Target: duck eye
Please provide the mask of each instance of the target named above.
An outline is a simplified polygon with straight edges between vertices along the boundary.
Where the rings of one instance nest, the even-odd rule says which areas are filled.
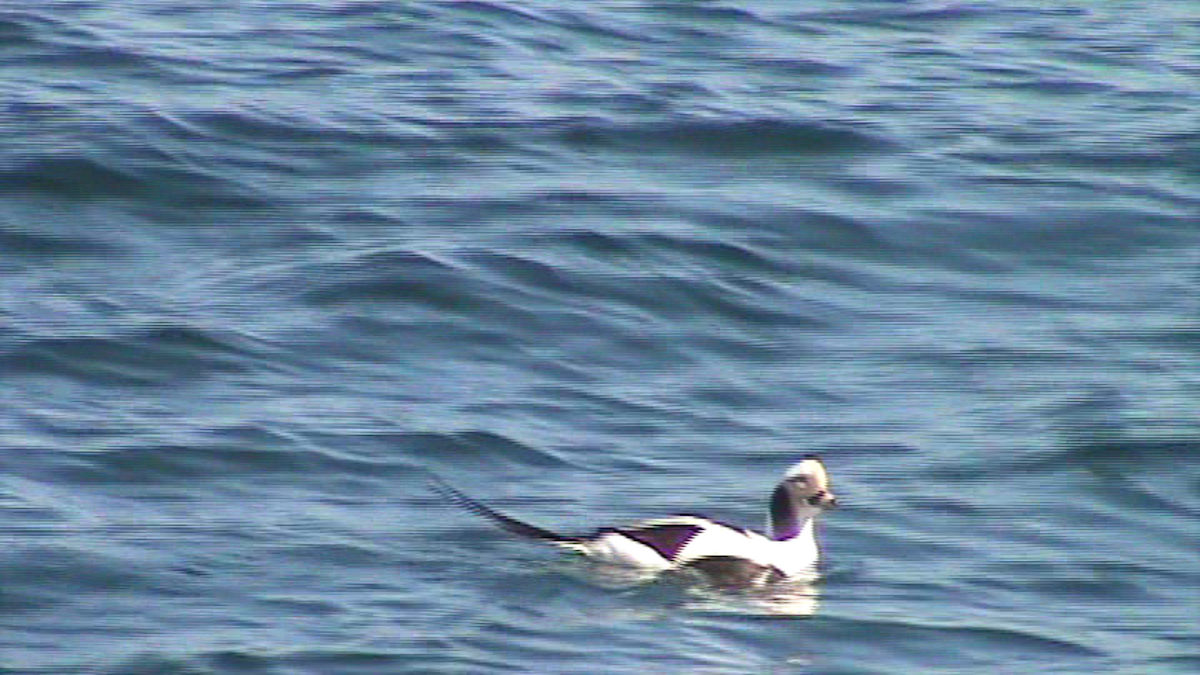
[[[805,500],[808,504],[815,506],[820,504],[826,493],[824,490],[821,490],[816,493]]]

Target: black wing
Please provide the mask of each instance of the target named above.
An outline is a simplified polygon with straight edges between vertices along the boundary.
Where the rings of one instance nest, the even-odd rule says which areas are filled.
[[[680,552],[688,542],[703,530],[702,526],[690,524],[663,524],[637,528],[610,528],[600,532],[614,532],[650,547],[669,561],[674,562]]]

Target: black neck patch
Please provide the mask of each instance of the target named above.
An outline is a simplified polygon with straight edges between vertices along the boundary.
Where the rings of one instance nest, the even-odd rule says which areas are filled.
[[[773,491],[770,507],[771,534],[773,539],[778,541],[790,539],[800,534],[800,525],[795,506],[787,487],[781,484]]]

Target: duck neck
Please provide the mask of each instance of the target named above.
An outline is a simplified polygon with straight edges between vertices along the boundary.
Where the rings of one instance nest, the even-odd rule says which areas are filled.
[[[778,541],[785,541],[794,539],[803,535],[812,536],[812,518],[800,518],[795,502],[786,487],[781,485],[774,490],[770,505],[769,531],[772,539]]]

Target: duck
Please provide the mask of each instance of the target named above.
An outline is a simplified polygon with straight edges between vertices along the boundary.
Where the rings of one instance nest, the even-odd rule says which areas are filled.
[[[515,535],[552,544],[603,564],[633,569],[653,576],[672,571],[697,573],[718,588],[759,587],[786,581],[811,581],[816,578],[820,554],[815,532],[815,521],[820,514],[837,507],[838,501],[830,488],[828,474],[820,455],[808,454],[788,469],[770,495],[766,533],[762,533],[693,514],[679,514],[613,527],[602,527],[584,536],[564,535],[503,514],[437,478],[431,487],[449,501]]]

